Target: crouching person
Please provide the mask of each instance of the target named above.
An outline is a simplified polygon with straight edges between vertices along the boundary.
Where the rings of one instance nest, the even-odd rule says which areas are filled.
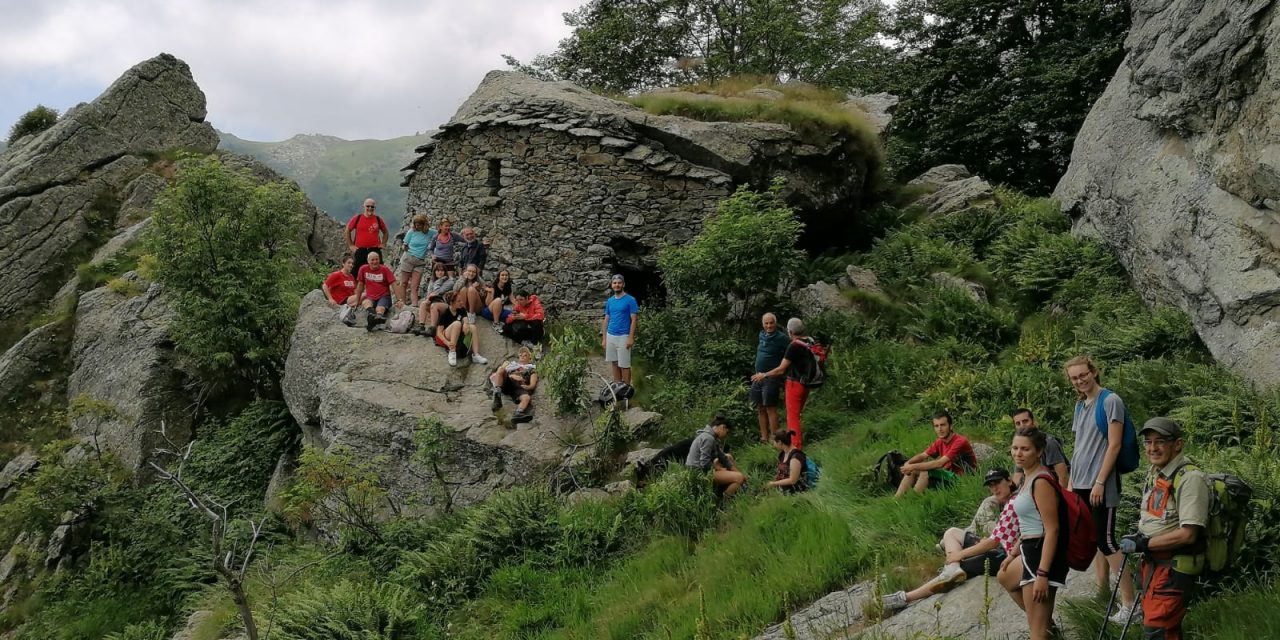
[[[724,487],[724,496],[729,497],[737,493],[747,480],[746,475],[737,469],[731,456],[725,453],[721,441],[726,438],[731,428],[727,419],[718,415],[712,419],[711,423],[698,432],[691,444],[685,463],[689,467],[713,473],[713,483],[718,487]]]
[[[805,453],[794,445],[794,432],[784,429],[777,429],[772,435],[772,445],[778,452],[778,462],[775,477],[767,486],[771,488],[777,488],[786,493],[793,493],[808,490],[808,484],[806,474],[806,466],[807,458]]]
[[[1169,418],[1156,417],[1147,421],[1139,434],[1152,467],[1151,475],[1141,500],[1138,533],[1123,537],[1119,546],[1121,553],[1142,553],[1141,577],[1144,587],[1141,605],[1145,638],[1149,640],[1179,640],[1183,637],[1181,626],[1198,575],[1203,572],[1205,561],[1203,536],[1213,498],[1207,475],[1192,464],[1183,453],[1184,442],[1180,425]]]
[[[882,597],[883,609],[890,611],[902,609],[914,602],[948,590],[965,581],[985,574],[996,576],[1004,560],[1020,541],[1018,520],[1011,501],[1015,487],[1005,469],[992,469],[985,475],[984,484],[991,494],[979,506],[969,526],[963,529],[954,527],[945,532],[939,544],[945,555],[945,565],[938,575],[910,592],[899,591]]]
[[[502,407],[502,394],[508,395],[518,403],[512,419],[514,423],[528,422],[532,420],[531,400],[538,383],[538,379],[531,350],[522,346],[517,353],[517,361],[504,363],[496,369],[490,377],[493,387],[493,399],[492,410],[496,411]]]

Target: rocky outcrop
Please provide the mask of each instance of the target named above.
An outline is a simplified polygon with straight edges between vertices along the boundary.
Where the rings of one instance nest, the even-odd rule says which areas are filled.
[[[702,221],[738,183],[763,187],[776,177],[786,177],[789,201],[814,225],[823,220],[824,212],[856,210],[877,154],[850,150],[865,142],[845,133],[822,140],[803,137],[785,125],[772,123],[704,122],[680,117],[652,115],[629,104],[601,96],[567,82],[543,82],[518,73],[493,71],[410,166],[408,215],[424,213],[434,218],[445,211],[458,223],[477,226],[492,241],[490,256],[512,269],[515,280],[532,284],[552,311],[595,311],[613,272],[624,272],[633,291],[659,283],[654,275],[657,250],[664,245],[685,243],[697,233]]]
[[[175,317],[160,285],[147,283],[131,272],[123,277],[147,288],[144,294],[129,298],[104,287],[82,294],[77,305],[75,334],[71,354],[73,369],[67,384],[67,396],[81,410],[73,411],[72,431],[77,435],[91,440],[115,454],[128,469],[141,470],[156,448],[166,444],[158,432],[163,421],[168,437],[178,444],[185,444],[191,437],[193,399],[185,388],[185,378],[176,361],[169,328]]]
[[[791,301],[803,318],[811,318],[825,312],[832,311],[846,311],[853,308],[853,302],[843,294],[839,287],[824,281],[820,281],[795,290],[791,296]]]
[[[30,381],[36,367],[44,360],[59,350],[58,334],[65,328],[57,323],[48,323],[32,331],[11,347],[0,358],[0,398],[7,398]]]
[[[1133,24],[1125,44],[1127,54],[1111,83],[1092,109],[1075,141],[1070,167],[1054,192],[1079,233],[1099,238],[1113,249],[1149,303],[1176,305],[1189,314],[1206,346],[1220,362],[1259,384],[1280,384],[1280,295],[1280,123],[1275,116],[1275,105],[1280,96],[1280,14],[1276,0],[1217,1],[1150,0],[1133,3]]]
[[[96,228],[115,226],[121,192],[144,171],[154,153],[181,148],[210,152],[217,146],[216,133],[205,121],[205,99],[184,62],[164,53],[129,70],[93,102],[70,109],[52,128],[26,139],[0,156],[0,219],[7,221],[0,229],[0,259],[9,267],[0,273],[0,314],[6,315],[46,300],[62,280],[55,275],[67,271],[66,257],[90,239]]]
[[[485,326],[479,328],[482,351],[495,362],[487,367],[461,361],[456,368],[447,365],[444,350],[422,337],[345,327],[336,320],[335,311],[326,303],[320,291],[313,291],[303,299],[286,366],[282,390],[291,412],[302,427],[305,444],[328,450],[340,446],[348,447],[363,459],[386,458],[384,469],[393,485],[393,493],[401,497],[424,491],[428,476],[408,460],[414,451],[413,434],[421,419],[437,416],[451,432],[443,465],[448,482],[457,482],[454,500],[459,504],[474,503],[499,488],[542,480],[562,461],[565,448],[560,439],[581,426],[556,418],[550,408],[536,399],[534,421],[514,426],[503,421],[511,409],[508,401],[502,412],[493,413],[485,387],[487,374],[512,346]]]

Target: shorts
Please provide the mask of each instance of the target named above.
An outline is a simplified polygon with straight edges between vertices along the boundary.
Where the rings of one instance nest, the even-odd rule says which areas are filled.
[[[618,367],[624,369],[629,369],[631,366],[631,349],[626,346],[628,335],[616,336],[611,334],[607,334],[605,346],[605,362],[616,362]]]
[[[1095,506],[1089,503],[1091,490],[1085,489],[1073,489],[1073,492],[1080,496],[1090,507],[1094,523],[1098,550],[1105,556],[1109,556],[1119,552],[1118,542],[1114,536],[1117,507],[1108,507],[1104,505]],[[1119,482],[1117,473],[1117,483]]]
[[[985,574],[992,576],[996,575],[1006,555],[1001,547],[978,556],[964,559],[959,564],[969,579]],[[970,532],[966,532],[962,548],[969,548],[974,546],[982,540]]]
[[[1023,586],[1035,582],[1036,574],[1041,562],[1043,539],[1025,539],[1021,541],[1021,550],[1022,576],[1018,586]],[[1060,539],[1055,555],[1048,572],[1048,580],[1051,587],[1063,588],[1069,570],[1066,554],[1066,539]]]
[[[407,252],[400,256],[398,273],[406,273],[410,272],[422,274],[426,272],[427,263],[425,259],[418,258]]]
[[[521,396],[526,395],[532,395],[532,392],[519,387],[514,381],[509,378],[505,378],[501,387],[501,392],[518,401]]]
[[[385,309],[388,309],[392,307],[392,298],[389,294],[377,299],[367,298],[366,299],[372,302],[372,306],[376,308],[381,307]]]
[[[948,488],[953,485],[956,480],[956,474],[949,470],[942,468],[928,470],[929,482],[929,488],[933,488],[937,489]]]
[[[760,380],[752,382],[749,395],[751,404],[756,407],[774,407],[778,405],[782,384],[782,378],[778,377],[766,377]]]
[[[488,320],[494,320],[491,310],[487,306],[480,309],[479,315]],[[512,315],[512,311],[504,307],[500,313],[499,322],[504,322]]]
[[[456,350],[458,357],[466,357],[470,354],[469,343],[470,338],[467,336],[460,340],[459,341]],[[447,345],[437,334],[434,338],[434,343],[442,348],[448,349]]]

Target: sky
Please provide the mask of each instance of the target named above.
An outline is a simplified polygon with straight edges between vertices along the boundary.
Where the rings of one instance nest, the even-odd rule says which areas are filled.
[[[350,139],[395,137],[433,129],[447,121],[489,70],[506,68],[500,54],[509,53],[524,61],[550,50],[570,32],[560,16],[586,0],[144,0],[0,0],[0,136],[25,112],[39,103],[63,111],[78,103],[92,100],[129,67],[165,51],[187,62],[208,100],[208,120],[220,129],[250,140],[281,140],[300,133],[322,133]]]

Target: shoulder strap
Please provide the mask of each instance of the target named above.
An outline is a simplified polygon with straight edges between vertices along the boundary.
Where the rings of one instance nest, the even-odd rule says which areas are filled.
[[[379,215],[375,215],[378,221],[379,226],[382,231],[390,233],[386,224],[384,219]]]

